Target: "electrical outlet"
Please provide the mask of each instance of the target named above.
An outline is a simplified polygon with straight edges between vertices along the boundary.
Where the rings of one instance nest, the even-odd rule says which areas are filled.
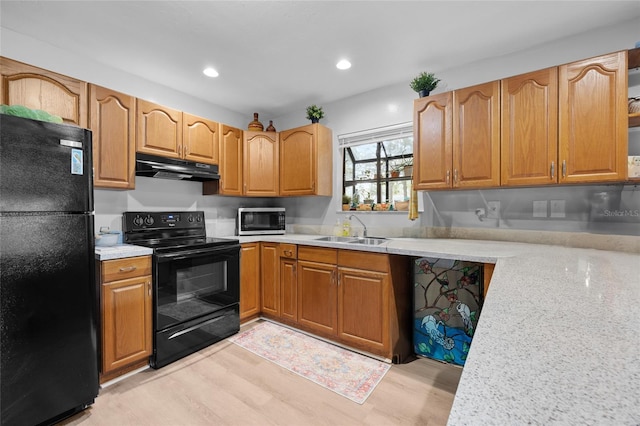
[[[500,201],[490,201],[488,202],[487,203],[487,218],[492,219],[499,219],[500,215]]]
[[[565,211],[565,200],[550,200],[550,217],[557,218],[563,218],[566,216]]]
[[[541,201],[533,201],[533,216],[534,218],[547,217],[547,202],[548,201],[545,200]]]

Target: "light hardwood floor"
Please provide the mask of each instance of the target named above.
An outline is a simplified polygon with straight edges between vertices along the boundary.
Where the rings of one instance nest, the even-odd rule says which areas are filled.
[[[225,340],[187,357],[159,370],[148,369],[101,389],[95,403],[88,409],[61,423],[65,425],[137,425],[348,425],[445,425],[448,417],[462,369],[458,367],[420,358],[401,365],[394,365],[362,406]]]

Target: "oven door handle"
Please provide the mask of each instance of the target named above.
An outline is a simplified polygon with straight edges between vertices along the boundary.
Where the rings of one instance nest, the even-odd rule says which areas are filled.
[[[225,245],[227,246],[219,247],[187,251],[183,251],[172,253],[164,253],[156,254],[156,258],[157,258],[159,262],[168,261],[182,260],[192,258],[196,256],[202,255],[217,254],[225,252],[229,252],[232,253],[239,250],[240,246],[238,245]]]

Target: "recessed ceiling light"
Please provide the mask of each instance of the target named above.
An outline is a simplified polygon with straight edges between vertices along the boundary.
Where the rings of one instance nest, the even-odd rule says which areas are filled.
[[[219,76],[219,74],[214,68],[210,67],[203,69],[203,74],[204,74],[209,77],[215,77]]]
[[[347,60],[345,59],[341,59],[336,65],[337,68],[341,70],[345,70],[350,68],[351,67],[351,63]]]

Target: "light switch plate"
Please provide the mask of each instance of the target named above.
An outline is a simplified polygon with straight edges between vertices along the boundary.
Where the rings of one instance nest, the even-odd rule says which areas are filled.
[[[550,200],[550,217],[557,218],[563,218],[566,216],[565,211],[565,200]]]
[[[541,201],[533,201],[533,217],[547,217],[547,200],[543,200]]]

